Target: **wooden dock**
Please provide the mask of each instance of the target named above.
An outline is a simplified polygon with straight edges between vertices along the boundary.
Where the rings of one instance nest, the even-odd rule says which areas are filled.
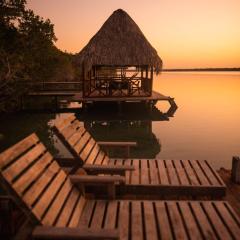
[[[87,104],[91,104],[95,102],[115,102],[119,104],[119,108],[121,109],[121,107],[122,103],[127,102],[145,103],[145,105],[150,107],[152,109],[155,104],[159,101],[165,101],[169,102],[171,108],[177,108],[177,106],[173,98],[169,96],[166,96],[158,92],[154,91],[153,91],[151,96],[143,96],[139,95],[128,97],[123,97],[115,96],[104,98],[106,97],[98,97],[100,96],[92,97],[83,97],[83,93],[79,90],[75,91],[64,90],[47,91],[43,91],[39,90],[41,91],[34,91],[30,92],[25,96],[28,97],[52,97],[54,100],[55,104],[55,108],[58,109],[60,104],[60,101],[73,102],[77,102],[81,104],[82,104],[82,108],[86,108]]]

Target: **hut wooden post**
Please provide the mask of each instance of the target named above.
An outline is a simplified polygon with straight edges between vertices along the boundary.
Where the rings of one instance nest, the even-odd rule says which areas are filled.
[[[231,177],[233,182],[236,183],[240,184],[240,158],[236,156],[234,156],[232,160],[232,168]]]

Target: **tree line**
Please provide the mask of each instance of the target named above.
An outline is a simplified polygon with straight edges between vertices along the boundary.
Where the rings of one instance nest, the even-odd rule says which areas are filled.
[[[73,79],[75,75],[75,71],[72,62],[73,55],[61,51],[54,45],[57,40],[54,31],[54,26],[49,19],[44,20],[43,18],[37,15],[31,10],[26,8],[26,0],[0,0],[0,112],[9,111],[14,111],[18,109],[21,96],[28,91],[26,85],[20,83],[27,81],[47,81],[51,80],[58,81],[64,81]]]

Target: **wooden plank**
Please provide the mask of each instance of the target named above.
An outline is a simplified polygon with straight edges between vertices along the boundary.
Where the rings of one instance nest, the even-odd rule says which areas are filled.
[[[140,167],[139,165],[140,161],[136,159],[134,159],[132,160],[132,164],[135,168],[135,170],[131,172],[131,184],[136,184],[134,185],[140,184]]]
[[[231,233],[232,236],[236,238],[236,239],[240,237],[240,225],[234,219],[231,214],[226,207],[227,203],[220,201],[214,201],[213,204],[217,210],[219,216],[220,215],[221,215],[225,225],[226,225],[228,229]]]
[[[76,118],[74,114],[67,114],[69,115],[65,118],[62,118],[62,117],[58,119],[56,119],[54,123],[55,127],[59,129],[59,131],[63,130],[66,126],[68,126],[71,122],[75,120],[75,118]]]
[[[206,186],[210,185],[209,181],[208,180],[202,171],[202,170],[199,166],[196,160],[191,160],[190,162],[192,166],[195,171],[196,175],[197,175],[199,180],[201,184],[201,185],[205,185]]]
[[[166,169],[164,164],[164,160],[157,159],[158,169],[160,177],[160,180],[162,185],[169,185],[169,182]]]
[[[155,220],[155,216],[153,206],[153,202],[149,201],[143,201],[144,217],[143,217],[145,224],[145,229],[146,239],[159,239],[158,233],[157,230],[157,225]]]
[[[43,145],[42,143],[36,145],[29,151],[12,164],[6,169],[3,172],[3,176],[10,182],[12,182],[14,178],[20,174],[26,168],[43,153],[46,149]]]
[[[189,185],[189,181],[183,168],[180,162],[180,160],[174,160],[175,168],[176,171],[178,175],[180,182],[181,185]]]
[[[166,208],[165,203],[164,201],[155,201],[156,211],[158,223],[160,234],[162,240],[169,240],[173,239],[172,232],[171,234],[171,229],[168,217]]]
[[[91,220],[93,212],[95,208],[96,201],[94,200],[90,200],[86,201],[86,203],[82,213],[80,217],[80,221],[79,222],[78,227],[81,228],[89,227],[91,223]]]
[[[75,239],[81,240],[79,239],[92,240],[119,240],[119,231],[116,229],[108,230],[110,229],[102,229],[98,230],[86,228],[84,229],[75,228],[61,227],[55,227],[37,226],[34,230],[32,234],[32,238],[35,239],[58,239],[71,240]]]
[[[82,123],[81,123],[77,120],[76,119],[73,123],[67,126],[63,129],[62,128],[61,133],[65,138],[66,139],[70,141],[70,139],[73,135],[73,134],[77,132],[79,133],[83,133],[85,130],[85,129],[82,125]]]
[[[105,222],[104,224],[104,228],[107,229],[112,229],[116,228],[117,215],[117,211],[119,202],[117,201],[108,201],[108,205],[107,209]]]
[[[177,207],[177,205],[175,201],[168,201],[167,204],[168,209],[171,223],[172,223],[174,233],[175,237],[175,239],[187,239],[187,235],[185,231],[184,226],[182,221],[181,216]]]
[[[230,239],[232,238],[230,234],[224,224],[219,217],[214,207],[212,202],[207,201],[202,203],[203,207],[211,222],[214,227],[217,234],[220,239]]]
[[[140,184],[150,184],[149,171],[147,159],[142,159],[140,160],[139,161],[140,165],[141,163],[140,176]]]
[[[13,184],[13,188],[21,195],[29,186],[32,182],[36,180],[36,178],[40,176],[46,167],[51,163],[53,159],[52,155],[48,152],[47,152],[30,168]]]
[[[157,167],[155,158],[154,160],[149,160],[149,168],[150,180],[150,184],[159,184],[160,182],[160,178]]]
[[[76,205],[80,195],[78,190],[75,189],[77,188],[73,188],[67,200],[67,201],[63,207],[63,208],[59,216],[55,225],[55,226],[59,227],[63,227],[67,226],[67,225],[70,220],[70,218],[74,209],[75,205]]]
[[[38,197],[46,186],[57,173],[58,172],[60,171],[59,165],[54,161],[44,172],[41,176],[31,187],[23,196],[23,199],[30,207],[33,203]]]
[[[66,199],[73,187],[73,186],[69,179],[67,179],[62,188],[59,192],[50,208],[48,210],[42,221],[43,224],[48,226],[53,225],[54,222],[62,207],[63,206]]]
[[[104,164],[102,165],[107,164],[108,164],[110,159],[109,158],[105,153],[105,155],[103,159],[101,164]]]
[[[77,227],[80,219],[80,217],[82,213],[86,203],[86,199],[80,195],[80,199],[79,199],[75,209],[74,210],[72,217],[69,223],[68,227]]]
[[[142,240],[144,239],[143,232],[143,224],[142,226],[143,218],[141,208],[141,202],[139,201],[132,201],[132,209],[131,226],[131,239],[134,240]]]
[[[213,230],[211,225],[202,207],[198,201],[193,201],[189,202],[191,208],[196,220],[197,220],[199,227],[200,225],[201,232],[203,236],[203,239],[213,239],[213,240],[217,239],[216,235]]]
[[[100,150],[99,146],[96,144],[95,145],[88,158],[86,162],[88,164],[94,164],[95,163],[95,159],[97,156]]]
[[[191,184],[192,185],[196,186],[200,184],[199,181],[196,176],[190,164],[189,165],[189,160],[181,160],[182,163],[189,179]]]
[[[210,182],[214,185],[223,185],[223,186],[225,185],[218,174],[213,170],[213,168],[209,165],[207,161],[198,161],[199,165],[201,166],[203,170],[206,174],[209,179]]]
[[[73,148],[73,151],[74,149],[76,153],[79,154],[85,146],[85,145],[89,140],[91,136],[90,136],[88,132],[85,132],[85,133],[82,137]]]
[[[32,134],[21,141],[17,143],[10,148],[6,150],[0,154],[0,169],[4,168],[7,164],[11,163],[11,161],[18,157],[20,154],[24,152],[31,147],[36,144],[39,140],[39,139],[35,133]]]
[[[63,134],[65,141],[67,141],[70,145],[70,146],[74,147],[77,143],[82,137],[82,136],[85,132],[85,130],[82,126],[81,128],[77,130],[68,138],[66,138]],[[68,128],[67,129],[68,131]],[[68,133],[69,135],[69,132]]]
[[[122,240],[128,240],[129,230],[129,201],[121,201],[120,203],[119,222],[120,238]]]
[[[98,154],[94,164],[102,164],[105,154],[103,151],[100,151]]]
[[[97,229],[101,229],[104,221],[105,220],[104,218],[104,214],[106,206],[106,201],[102,200],[98,200],[96,203],[95,209],[92,219],[90,228],[91,227]]]
[[[93,149],[95,145],[95,141],[92,137],[89,142],[86,145],[82,151],[80,155],[80,157],[82,160],[82,161],[86,162],[86,160],[90,160],[87,162],[90,164],[92,163],[94,159],[88,159],[89,154],[90,154]]]
[[[64,182],[66,178],[66,175],[64,171],[62,170],[60,170],[60,171],[57,176],[56,176],[52,182],[48,187],[44,193],[41,197],[37,202],[32,210],[34,214],[41,217],[49,205],[51,201],[55,198],[57,192]]]
[[[176,204],[179,204],[180,209],[184,220],[185,221],[188,234],[189,237],[194,236],[194,239],[202,239],[202,237],[194,218],[191,212],[191,210],[187,202],[183,201],[180,201]]]
[[[126,184],[130,184],[131,181],[130,176],[131,178],[131,173],[132,171],[127,171],[125,172]],[[131,166],[131,160],[130,159],[126,159],[124,162],[124,166]],[[132,170],[134,171],[136,170]]]
[[[173,164],[172,160],[165,160],[167,170],[170,182],[173,185],[179,185],[179,183],[175,169],[174,165]]]

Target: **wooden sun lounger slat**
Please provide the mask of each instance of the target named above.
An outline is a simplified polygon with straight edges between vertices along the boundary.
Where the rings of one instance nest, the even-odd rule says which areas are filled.
[[[200,183],[195,174],[194,171],[191,166],[189,162],[189,160],[181,160],[182,163],[189,179],[191,184],[191,185],[196,186],[200,184]]]
[[[211,222],[214,227],[215,231],[219,234],[217,234],[220,239],[231,239],[231,235],[230,234],[219,217],[215,209],[214,208],[213,203],[209,202],[206,202],[203,206],[204,210],[206,213]]]
[[[174,163],[177,174],[179,178],[181,186],[182,185],[189,185],[189,181],[186,175],[186,173],[180,162],[182,160],[174,160]]]
[[[139,167],[140,162],[136,159],[135,159],[133,161],[132,159],[132,164],[135,168],[135,171],[132,171],[131,174],[131,183],[129,184],[136,184],[136,185],[140,183],[140,173],[139,169],[140,171],[140,165]]]
[[[49,210],[42,220],[45,225],[49,225],[49,226],[53,225],[54,222],[57,216],[58,215],[61,208],[63,206],[66,199],[68,195],[72,189],[72,185],[69,179],[67,179],[67,180],[64,184],[62,188],[59,192],[56,198],[55,198],[53,203]]]
[[[81,138],[84,133],[85,133],[85,129],[81,127],[80,129],[76,130],[77,131],[72,130],[69,132],[74,132],[70,135],[70,133],[67,131],[70,129],[66,129],[67,137],[69,134],[70,136],[68,137],[70,138],[68,138],[63,135],[66,140],[67,140],[70,145],[74,147],[78,142]]]
[[[89,159],[88,158],[88,157],[92,150],[94,146],[95,142],[92,138],[91,138],[84,148],[80,154],[80,156],[84,163],[92,164],[90,163],[92,163],[94,159]],[[88,159],[88,163],[87,160],[87,158]]]
[[[206,161],[199,161],[199,164],[203,170],[206,174],[209,179],[209,181],[210,181],[212,185],[220,185],[218,184],[222,185],[223,184],[222,180],[219,179],[221,178],[215,177],[219,174],[215,173],[215,171],[211,168],[210,168]]]
[[[153,207],[153,202],[149,201],[145,201],[147,202],[143,202],[144,216],[144,220],[145,230],[149,239],[159,239],[158,234],[158,230],[157,232],[158,225],[155,220],[155,215]]]
[[[55,162],[53,162],[41,176],[37,180],[31,187],[23,196],[23,199],[30,205],[32,205],[44,189],[47,185],[59,171],[60,170],[58,164]]]
[[[30,135],[10,148],[1,153],[0,158],[0,168],[3,168],[13,160],[19,156],[19,154],[20,154],[24,152],[36,144],[39,140],[35,133]]]
[[[41,219],[44,212],[46,210],[50,203],[54,198],[57,192],[62,185],[66,178],[66,175],[64,171],[62,170],[60,170],[60,171],[54,179],[50,185],[43,194],[39,201],[36,204],[33,209],[34,214],[38,216]]]
[[[12,164],[4,171],[3,170],[3,175],[7,178],[9,182],[12,182],[14,178],[18,176],[19,172],[20,173],[33,162],[42,154],[43,154],[46,149],[42,144],[37,144],[29,151],[24,155],[17,160],[19,161],[17,161]]]
[[[104,228],[108,229],[112,229],[116,228],[117,211],[118,205],[119,202],[117,201],[112,201],[108,202],[108,205],[105,219]]]
[[[201,185],[206,185],[204,186],[210,185],[209,181],[208,180],[204,174],[201,170],[201,169],[198,164],[199,161],[195,160],[194,160],[190,161],[190,162],[195,172],[198,177],[199,181],[200,181]]]
[[[231,226],[230,230],[233,236],[238,237],[240,236],[240,223],[235,221],[231,214],[228,210],[225,203],[221,202],[214,202],[214,205],[218,213],[224,214],[224,219],[225,225]]]
[[[96,160],[95,160],[94,164],[102,164],[105,156],[104,152],[100,151],[97,156]]]
[[[99,146],[96,144],[95,145],[92,150],[89,156],[88,157],[87,162],[86,160],[86,164],[94,164],[95,162],[95,160],[100,150]]]
[[[90,227],[92,216],[92,214],[94,210],[95,204],[96,206],[96,201],[92,200],[91,201],[87,201],[79,220],[78,227],[83,227],[83,229],[86,225],[86,227]]]
[[[146,185],[150,183],[149,178],[149,172],[148,163],[147,161],[149,160],[143,160],[139,163],[141,163],[141,168],[139,172],[140,174],[139,173],[140,177],[140,184],[145,184],[143,185],[147,184]]]
[[[62,135],[67,139],[74,144],[74,142],[78,141],[81,136],[85,131],[85,130],[81,123],[77,121],[75,121],[75,122],[68,127],[69,128],[64,128],[62,131]],[[76,140],[73,140],[74,138]],[[70,140],[71,138],[72,140]]]
[[[106,205],[106,201],[102,200],[98,200],[100,201],[97,201],[95,208],[93,217],[91,221],[91,225],[92,227],[97,229],[101,229],[104,221],[104,214]]]
[[[160,184],[160,180],[158,171],[156,163],[156,160],[149,160],[149,168],[150,180],[150,184]]]
[[[131,171],[126,171],[125,177],[126,179],[126,184],[130,184],[131,180]],[[124,162],[124,165],[127,166],[131,166],[131,160],[130,159],[126,159]]]
[[[138,226],[142,226],[142,220],[141,203],[139,202],[134,202],[134,204],[132,204],[132,236],[132,240],[143,240],[143,228]]]
[[[73,148],[74,148],[75,151],[79,154],[85,147],[87,143],[90,139],[91,137],[88,132],[85,132],[85,133],[82,137],[76,144]]]
[[[21,178],[18,179],[13,185],[14,189],[20,193],[22,194],[36,178],[40,176],[46,167],[52,162],[53,158],[47,151],[34,165],[25,172],[24,173]]]
[[[171,223],[173,230],[175,238],[176,239],[187,239],[187,235],[185,229],[184,230],[184,226],[179,210],[177,204],[176,204],[173,202],[167,202],[167,206],[169,214],[171,221]],[[180,227],[177,228],[175,227],[176,225]]]
[[[163,239],[170,240],[174,238],[172,236],[170,224],[166,209],[166,203],[161,201],[162,202],[156,202],[155,204],[156,210],[157,220],[159,224],[159,228],[161,239]]]
[[[67,201],[63,207],[63,208],[60,214],[56,223],[56,226],[59,227],[63,227],[67,226],[68,222],[72,219],[70,219],[73,212],[75,208],[74,208],[78,202],[80,195],[80,193],[74,188],[73,188],[68,198],[67,197]]]
[[[167,176],[167,172],[165,167],[164,162],[163,160],[157,159],[158,169],[160,177],[161,184],[164,185],[168,185],[169,183],[168,177]]]
[[[168,172],[169,179],[171,184],[175,185],[179,185],[179,180],[178,182],[177,174],[175,170],[175,167],[173,165],[173,161],[171,160],[165,160],[167,172]]]
[[[199,230],[196,222],[195,221],[190,209],[189,205],[185,202],[178,202],[181,213],[183,217],[183,221],[185,221],[185,224],[187,228],[187,230],[189,237],[194,236],[195,239],[202,239],[200,230]]]

